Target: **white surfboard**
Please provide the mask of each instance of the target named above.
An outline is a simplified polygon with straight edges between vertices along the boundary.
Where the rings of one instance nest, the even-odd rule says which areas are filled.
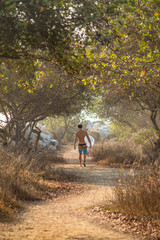
[[[90,134],[89,137],[91,142],[91,146],[95,145],[94,144],[95,140]],[[90,148],[90,144],[87,137],[85,136],[84,140],[88,148],[89,146]]]

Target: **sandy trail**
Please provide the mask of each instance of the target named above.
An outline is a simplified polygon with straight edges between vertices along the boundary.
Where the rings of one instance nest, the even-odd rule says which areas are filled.
[[[43,239],[52,240],[61,240],[66,239],[71,240],[76,239],[103,240],[107,239],[112,240],[136,240],[141,239],[130,235],[114,231],[101,224],[100,220],[86,214],[86,209],[89,207],[99,205],[110,200],[112,197],[112,189],[114,182],[119,176],[119,170],[99,167],[97,166],[88,159],[86,168],[80,168],[79,163],[77,159],[78,155],[74,149],[64,153],[64,157],[68,160],[65,165],[57,165],[57,168],[63,168],[65,171],[73,173],[82,177],[81,183],[88,189],[79,193],[80,194],[62,195],[57,198],[43,202],[36,202],[28,205],[27,210],[19,215],[18,221],[11,223],[0,223],[0,227],[1,231],[0,236],[0,240],[24,240],[28,239],[33,240]]]

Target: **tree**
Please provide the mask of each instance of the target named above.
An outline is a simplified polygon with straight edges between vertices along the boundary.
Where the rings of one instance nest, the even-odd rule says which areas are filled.
[[[18,143],[23,137],[23,133],[27,122],[32,124],[31,130],[36,122],[43,119],[47,116],[54,115],[59,115],[65,112],[68,116],[71,112],[78,112],[90,97],[85,94],[86,88],[79,81],[78,77],[74,78],[73,74],[79,73],[83,68],[87,66],[86,57],[82,54],[83,46],[75,41],[80,39],[82,34],[76,32],[79,25],[79,31],[84,23],[80,20],[78,24],[77,10],[75,14],[73,8],[81,6],[82,4],[68,1],[58,1],[44,0],[34,1],[23,0],[21,1],[18,0],[14,1],[0,1],[0,55],[1,73],[0,78],[2,94],[0,100],[1,111],[6,115],[8,122],[5,128],[1,128],[1,134],[4,139],[13,139]]]
[[[86,126],[86,121],[82,119],[81,115],[76,113],[73,115],[69,116],[65,115],[58,117],[52,118],[54,117],[49,117],[44,120],[43,123],[49,130],[54,138],[58,140],[60,143],[64,141],[65,143],[66,141],[69,142],[74,141],[75,132],[77,129],[78,124],[81,123],[84,125],[82,126]]]
[[[75,93],[71,87],[76,85],[77,81],[83,82],[84,87],[80,84],[74,89],[80,88],[90,88],[95,94],[107,92],[114,98],[117,93],[120,100],[129,100],[136,104],[141,109],[146,109],[151,112],[151,119],[156,130],[159,139],[159,128],[156,121],[157,113],[159,109],[159,46],[159,2],[156,0],[144,0],[140,1],[116,0],[112,1],[100,0],[79,1],[71,0],[59,1],[43,0],[33,1],[21,0],[23,1],[16,0],[15,2],[9,1],[1,1],[0,10],[0,28],[1,66],[5,64],[6,59],[15,59],[18,61],[27,61],[28,68],[35,69],[31,81],[38,87],[36,82],[39,78],[35,63],[36,59],[46,60],[51,63],[54,62],[54,66],[62,68],[64,80],[61,85],[68,86],[65,94],[66,100]],[[30,82],[29,87],[25,87],[30,95],[37,93],[41,88],[33,91]],[[53,96],[45,94],[44,109],[48,109],[47,100],[53,99]],[[24,86],[28,85],[28,81],[25,76],[21,82],[17,77],[17,83]],[[57,89],[57,84],[55,81],[51,88]],[[70,79],[75,78],[69,85]],[[85,99],[88,98],[84,93]],[[37,108],[33,106],[32,110]],[[8,29],[5,28],[7,23]],[[22,70],[26,70],[25,66]]]
[[[87,0],[82,1],[78,0],[54,0],[56,1],[48,0],[18,0],[14,1],[10,0],[8,1],[4,0],[0,2],[0,50],[1,48],[0,58],[18,59],[26,57],[31,58],[40,58],[52,60],[54,59],[61,64],[71,72],[79,72],[80,70],[79,63],[82,68],[83,59],[84,61],[86,57],[85,52],[85,46],[92,45],[98,40],[102,43],[109,42],[111,39],[104,35],[102,31],[105,28],[110,29],[111,25],[107,18],[109,15],[114,16],[118,13],[116,8],[124,1],[116,0],[110,2],[106,0]],[[87,59],[83,65],[87,65]]]
[[[109,15],[108,20],[110,23],[110,29],[103,28],[101,34],[105,37],[108,33],[112,39],[108,45],[102,44],[100,50],[96,51],[94,45],[90,51],[91,56],[91,50],[95,52],[94,58],[92,58],[91,66],[92,78],[86,78],[85,82],[90,83],[95,93],[99,92],[103,92],[106,103],[113,108],[122,106],[125,104],[132,110],[141,111],[146,111],[150,112],[150,118],[157,134],[157,143],[160,143],[160,129],[157,122],[157,118],[160,107],[160,101],[159,94],[160,90],[159,75],[160,44],[159,35],[159,12],[160,8],[159,1],[153,0],[141,1],[126,1],[121,6],[117,6],[116,10],[120,13],[114,17]],[[160,144],[156,144],[159,148]]]
[[[37,122],[44,119],[48,116],[62,115],[63,114],[69,115],[81,111],[82,106],[86,104],[86,100],[89,100],[90,96],[84,93],[88,90],[81,84],[75,84],[77,83],[74,78],[71,79],[65,72],[61,72],[61,69],[55,63],[41,62],[38,60],[34,63],[27,60],[21,61],[22,60],[17,61],[4,62],[1,68],[4,74],[1,74],[1,80],[0,85],[1,89],[0,106],[1,112],[5,114],[8,119],[7,125],[1,129],[1,134],[4,139],[8,138],[8,141],[15,141],[17,145],[23,138],[27,123],[29,122],[32,130]]]

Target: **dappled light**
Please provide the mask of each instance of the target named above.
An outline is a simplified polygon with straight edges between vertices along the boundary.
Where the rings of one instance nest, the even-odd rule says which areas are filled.
[[[159,240],[160,219],[160,94],[159,62],[160,58],[160,5],[158,0],[125,1],[117,0],[112,1],[96,0],[0,0],[0,7],[0,224],[1,234],[0,239],[4,240],[37,239],[59,240],[68,239],[86,239]]]

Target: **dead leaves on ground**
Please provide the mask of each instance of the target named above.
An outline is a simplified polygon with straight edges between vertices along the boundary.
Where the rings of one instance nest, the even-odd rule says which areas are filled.
[[[95,207],[91,210],[93,215],[97,215],[100,219],[102,225],[103,224],[107,226],[108,227],[109,225],[112,229],[124,232],[136,234],[142,236],[142,239],[147,240],[160,240],[160,226],[158,221],[153,220],[146,218],[140,218],[133,216],[121,213],[121,212],[113,210],[112,208],[108,210],[105,210],[104,207]]]
[[[44,196],[43,200],[50,199],[51,199],[59,197],[60,195],[64,195],[65,196],[69,194],[80,193],[81,193],[85,190],[86,190],[87,187],[76,183],[74,184],[75,183],[70,183],[66,182],[68,183],[63,182],[61,183],[59,182],[58,184],[53,187],[52,187],[48,190]],[[51,182],[53,182],[52,180]]]

